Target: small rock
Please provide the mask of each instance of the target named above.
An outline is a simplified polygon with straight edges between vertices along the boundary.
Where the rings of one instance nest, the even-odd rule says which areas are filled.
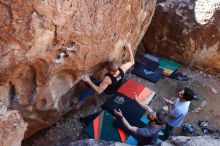
[[[201,104],[201,107],[203,107],[207,106],[207,101],[203,101]]]
[[[199,107],[195,109],[191,112],[195,112],[198,113],[201,109],[201,107]]]
[[[162,109],[166,112],[168,111],[168,106],[164,106]]]
[[[215,88],[211,87],[212,92],[216,94],[218,94],[218,93]]]

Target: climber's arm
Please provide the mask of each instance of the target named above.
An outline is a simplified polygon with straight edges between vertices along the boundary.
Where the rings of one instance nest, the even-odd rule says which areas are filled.
[[[99,86],[95,85],[88,76],[83,79],[86,83],[87,82],[98,94],[104,93],[103,92],[108,86],[109,85],[112,83],[110,77],[108,76],[105,77],[102,81]]]
[[[135,62],[134,56],[132,50],[131,49],[131,45],[127,43],[125,47],[127,51],[128,49],[129,53],[129,61],[126,63],[121,65],[120,67],[123,71],[124,73],[128,72],[126,71],[132,67],[130,66],[133,66]]]

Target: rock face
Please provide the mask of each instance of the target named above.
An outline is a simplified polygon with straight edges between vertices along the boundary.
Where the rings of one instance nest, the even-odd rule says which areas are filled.
[[[216,137],[206,136],[190,137],[181,136],[180,136],[173,138],[172,143],[166,142],[164,142],[160,145],[163,146],[176,146],[174,145],[181,146],[218,146],[220,142],[220,141],[219,137],[214,138]]]
[[[168,142],[170,141],[165,141],[161,143],[161,146],[219,146],[220,140],[219,138],[215,138],[210,136],[205,136],[191,137],[180,136],[173,138],[172,143]],[[115,142],[117,143],[112,142],[100,141],[96,141],[92,139],[84,139],[86,140],[82,140],[74,142],[66,142],[57,144],[54,146],[86,146],[95,146],[93,145],[102,146],[127,146],[126,144]],[[150,144],[149,146],[151,146]]]
[[[128,54],[124,49],[125,40],[131,43],[134,52],[145,33],[151,21],[157,0],[123,0],[119,1],[105,0],[32,0],[0,0],[0,52],[0,100],[9,107],[18,110],[21,114],[25,121],[29,123],[26,137],[41,129],[49,126],[56,122],[61,116],[71,109],[68,102],[74,97],[76,87],[80,76],[85,73],[91,72],[95,72],[105,61],[115,59],[121,62],[127,58]]]
[[[144,45],[146,50],[156,54],[160,56],[167,57],[179,61],[188,65],[192,65],[204,70],[212,72],[220,72],[220,7],[220,0],[195,0],[197,1],[189,0],[158,0],[154,16],[151,24],[143,40]]]
[[[21,115],[19,115],[17,111],[13,110],[8,110],[7,107],[0,102],[0,139],[0,146],[17,146],[21,145],[21,142],[24,136],[25,131],[27,127],[27,125],[22,118]]]
[[[84,139],[86,140],[81,140],[74,142],[66,142],[57,144],[54,146],[127,146],[129,145],[125,144],[117,142],[105,141],[100,141],[102,140],[98,141],[93,139]]]

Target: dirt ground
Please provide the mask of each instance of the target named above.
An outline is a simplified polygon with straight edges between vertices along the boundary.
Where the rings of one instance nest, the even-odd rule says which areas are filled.
[[[211,76],[197,70],[192,71],[184,67],[179,70],[182,72],[186,72],[191,80],[187,81],[178,81],[165,77],[155,84],[129,73],[124,77],[127,79],[134,79],[148,87],[156,92],[155,96],[149,105],[155,110],[162,109],[166,105],[162,98],[164,97],[172,99],[176,97],[178,91],[187,86],[191,88],[198,94],[199,100],[191,102],[190,110],[184,122],[189,123],[195,127],[196,131],[195,135],[203,135],[197,124],[199,120],[209,120],[209,128],[215,130],[220,128],[220,75],[216,76]],[[72,110],[68,113],[53,126],[47,129],[45,129],[39,132],[23,142],[22,146],[30,146],[28,145],[37,146],[51,146],[59,143],[62,144],[68,143],[70,141],[74,141],[86,138],[85,134],[83,134],[83,128],[80,122],[79,123],[79,118],[96,112],[101,110],[100,106],[104,103],[102,99],[98,99],[95,103],[88,103],[79,111]],[[174,133],[176,135],[183,135],[181,128],[176,129]]]

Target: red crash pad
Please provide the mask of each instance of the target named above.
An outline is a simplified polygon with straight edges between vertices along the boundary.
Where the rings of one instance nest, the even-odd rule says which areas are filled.
[[[139,100],[145,103],[145,104],[149,104],[149,103],[155,94],[155,92],[150,89],[146,87],[142,84],[134,80],[129,80],[127,81],[119,88],[117,92],[123,94],[128,97],[132,99],[134,99],[134,93],[133,95],[134,91],[137,95]]]

